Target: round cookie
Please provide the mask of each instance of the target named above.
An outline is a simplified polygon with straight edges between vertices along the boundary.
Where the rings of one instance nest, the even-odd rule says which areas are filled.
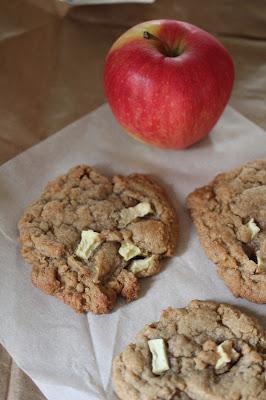
[[[161,258],[174,255],[178,233],[178,227],[176,214],[162,188],[146,175],[134,174],[127,177],[115,176],[110,180],[91,167],[82,165],[73,168],[65,175],[59,177],[48,184],[40,198],[28,207],[18,224],[23,257],[32,265],[32,283],[46,293],[55,296],[79,312],[89,311],[99,314],[109,312],[114,306],[117,297],[120,293],[127,301],[135,300],[139,294],[139,278],[153,275],[159,272]]]
[[[266,400],[266,333],[254,318],[229,305],[206,301],[193,300],[186,308],[176,309],[169,308],[163,312],[159,321],[146,326],[137,336],[136,343],[128,345],[122,353],[115,357],[113,364],[113,381],[116,393],[121,400],[223,400]]]
[[[218,272],[228,287],[236,297],[242,297],[257,303],[266,303],[266,160],[259,160],[250,162],[229,172],[218,175],[210,184],[196,190],[187,197],[187,204],[199,235],[200,241],[207,255],[218,267]]]

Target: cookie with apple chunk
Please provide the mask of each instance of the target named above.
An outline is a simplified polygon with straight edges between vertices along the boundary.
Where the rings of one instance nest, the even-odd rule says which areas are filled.
[[[218,273],[235,296],[244,298],[257,303],[266,303],[266,160],[250,161],[245,165],[228,172],[219,175],[209,184],[196,190],[188,196],[187,204],[199,235],[200,241],[207,255],[218,267]]]
[[[178,234],[177,216],[163,189],[149,177],[139,174],[133,174],[127,177],[115,176],[110,180],[89,166],[82,165],[73,168],[65,175],[59,177],[48,184],[40,198],[28,207],[18,224],[22,248],[21,252],[26,261],[32,265],[32,283],[47,294],[52,295],[69,305],[77,312],[85,312],[90,311],[97,314],[108,313],[114,306],[118,295],[122,296],[128,301],[135,300],[139,295],[139,278],[147,277],[160,272],[160,259],[174,255]]]
[[[266,400],[266,332],[253,317],[249,316],[235,307],[225,304],[221,304],[209,301],[202,301],[194,300],[187,307],[174,309],[170,308],[162,312],[160,320],[145,326],[143,330],[137,335],[136,342],[128,345],[113,361],[113,380],[115,391],[121,400],[222,400]]]

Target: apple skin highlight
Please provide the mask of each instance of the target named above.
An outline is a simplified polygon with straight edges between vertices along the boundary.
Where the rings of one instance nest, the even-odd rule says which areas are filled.
[[[205,137],[211,130],[221,115],[227,103],[231,93],[234,80],[234,68],[232,60],[224,46],[208,33],[188,23],[171,20],[161,20],[142,23],[128,30],[114,43],[106,57],[104,73],[104,85],[106,96],[115,117],[125,130],[135,137],[146,143],[162,148],[181,149],[189,146]],[[147,39],[143,37],[146,31],[160,40]],[[167,49],[171,49],[173,56],[167,55]]]

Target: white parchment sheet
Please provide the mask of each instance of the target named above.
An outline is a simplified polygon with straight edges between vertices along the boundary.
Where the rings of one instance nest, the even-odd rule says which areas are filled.
[[[160,311],[168,306],[183,307],[192,299],[209,299],[236,304],[254,312],[265,323],[265,305],[257,305],[244,300],[235,299],[219,278],[213,264],[208,260],[200,246],[194,227],[185,208],[185,199],[188,193],[207,182],[216,174],[250,160],[266,156],[266,133],[231,108],[227,108],[210,136],[192,148],[182,151],[173,151],[150,148],[125,135],[115,121],[107,105],[105,105],[59,132],[45,141],[23,153],[0,168],[0,340],[18,364],[37,384],[49,400],[114,400],[111,381],[111,368],[112,358],[134,339],[137,332],[147,323],[158,320]],[[124,304],[122,299],[109,315],[77,315],[70,308],[54,298],[46,295],[32,286],[30,277],[31,269],[22,259],[19,253],[18,236],[16,224],[24,209],[30,202],[38,197],[46,183],[58,175],[64,173],[71,167],[81,163],[87,163],[110,175],[114,173],[126,174],[140,172],[152,175],[166,187],[179,213],[180,227],[180,239],[176,257],[164,263],[165,267],[159,275],[142,280],[141,298],[130,304]]]

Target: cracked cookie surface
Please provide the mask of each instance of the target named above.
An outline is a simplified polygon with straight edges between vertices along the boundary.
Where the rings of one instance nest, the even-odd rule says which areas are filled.
[[[160,320],[147,326],[137,335],[136,343],[128,345],[123,352],[114,358],[113,365],[113,381],[116,392],[122,400],[222,400],[266,400],[266,333],[254,318],[229,305],[206,301],[193,300],[186,308],[176,309],[170,308],[162,312]],[[163,341],[166,351],[165,355],[168,361],[168,369],[159,374],[153,372],[153,355],[150,350],[150,344],[154,339]],[[156,362],[160,361],[161,354],[158,350]]]
[[[139,278],[150,276],[160,271],[160,259],[174,255],[178,235],[177,216],[163,189],[149,177],[139,174],[133,174],[127,177],[117,176],[109,179],[90,167],[82,165],[73,168],[65,175],[59,177],[48,184],[40,198],[28,207],[18,224],[22,255],[32,266],[32,283],[49,295],[53,295],[72,307],[77,312],[107,313],[113,308],[117,297],[120,293],[128,302],[136,299],[139,294]]]
[[[266,160],[259,160],[250,162],[243,166],[217,176],[210,184],[196,190],[187,197],[187,204],[199,235],[200,241],[207,255],[218,267],[218,272],[228,287],[236,297],[242,297],[257,303],[266,303]]]

